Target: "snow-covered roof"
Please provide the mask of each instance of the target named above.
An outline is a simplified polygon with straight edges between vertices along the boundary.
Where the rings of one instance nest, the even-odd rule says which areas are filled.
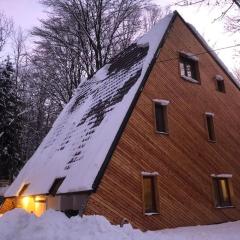
[[[131,104],[142,82],[162,38],[174,14],[170,14],[163,19],[149,32],[118,55],[108,64],[101,69],[90,79],[82,83],[77,89],[73,97],[63,110],[55,122],[52,128],[34,154],[26,164],[4,196],[16,196],[25,184],[29,184],[22,195],[31,195],[44,194],[48,193],[53,183],[56,178],[66,177],[56,193],[77,192],[91,190],[95,179],[107,155]]]
[[[64,179],[56,194],[71,192],[76,192],[93,190],[93,186],[96,179],[107,158],[115,139],[121,128],[133,101],[143,84],[153,60],[158,54],[159,49],[170,24],[176,15],[176,13],[167,16],[158,23],[146,34],[118,55],[108,64],[101,69],[90,79],[83,82],[77,89],[73,97],[63,110],[55,122],[52,128],[34,154],[26,164],[5,194],[6,197],[12,196],[16,196],[21,192],[25,195],[30,195],[47,194],[56,179]]]

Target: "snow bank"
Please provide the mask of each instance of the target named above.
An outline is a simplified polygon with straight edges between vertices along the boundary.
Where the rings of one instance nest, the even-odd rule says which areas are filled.
[[[0,217],[0,240],[79,240],[136,240],[238,240],[240,232],[240,221],[216,225],[179,228],[159,231],[151,231],[144,233],[131,227],[131,225],[126,225],[122,228],[118,226],[112,226],[103,216],[95,216],[73,217],[69,220],[63,213],[50,210],[48,210],[42,217],[38,218],[33,215],[27,213],[21,209],[15,209]]]

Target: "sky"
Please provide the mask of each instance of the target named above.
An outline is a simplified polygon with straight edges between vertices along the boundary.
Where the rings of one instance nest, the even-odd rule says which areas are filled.
[[[229,33],[225,31],[224,26],[222,21],[213,21],[221,15],[221,10],[211,7],[201,7],[197,6],[185,7],[177,7],[173,6],[170,10],[177,10],[183,17],[186,21],[194,25],[196,28],[209,44],[213,49],[217,49],[230,46],[235,45],[240,43],[240,33],[234,35]],[[3,11],[7,16],[12,17],[16,25],[17,26],[21,26],[24,30],[30,31],[32,27],[40,24],[38,19],[45,17],[44,8],[39,4],[38,0],[0,0],[0,11]],[[226,50],[217,51],[220,57],[228,67],[231,70],[240,65],[240,57],[235,56],[235,49],[239,49],[240,52],[240,47],[235,48],[231,48]],[[152,0],[161,6],[165,6],[171,3],[171,0]]]

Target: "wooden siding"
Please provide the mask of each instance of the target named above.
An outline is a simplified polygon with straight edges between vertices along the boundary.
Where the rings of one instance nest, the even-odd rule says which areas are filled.
[[[6,213],[6,212],[11,210],[15,208],[16,208],[17,201],[16,200],[18,199],[14,198],[8,198],[3,200],[5,201],[1,204],[3,205],[0,205],[0,214],[2,214]]]
[[[135,227],[145,230],[148,229],[152,230],[170,227],[204,224],[211,224],[240,219],[240,92],[208,53],[199,55],[200,84],[195,84],[185,80],[180,77],[178,60],[164,61],[173,58],[177,58],[180,50],[193,53],[206,51],[196,38],[178,16],[171,29],[140,97],[127,124],[99,186],[96,192],[91,195],[84,214],[98,214],[106,216],[113,224],[120,224],[125,217]],[[147,216],[143,215],[142,189],[142,171],[149,172],[159,172],[158,181],[159,203],[160,211],[159,215]],[[235,208],[219,209],[214,208],[214,197],[211,174],[220,174],[222,173],[233,174],[232,183],[233,187]],[[155,133],[152,102],[153,99],[165,99],[170,101],[168,108],[168,119],[169,135]],[[216,138],[216,143],[209,142],[207,128],[205,121],[205,112],[211,112],[215,114],[214,119]],[[225,80],[226,93],[222,93],[216,90],[215,74],[223,76]]]

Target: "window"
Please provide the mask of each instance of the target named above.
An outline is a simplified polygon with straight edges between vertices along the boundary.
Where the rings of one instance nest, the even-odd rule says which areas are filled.
[[[168,129],[167,112],[167,106],[169,103],[169,101],[165,100],[152,100],[154,101],[154,105],[155,121],[155,128],[158,133],[168,134]]]
[[[215,206],[218,207],[231,207],[232,205],[232,186],[230,182],[230,178],[228,177],[213,177],[213,181],[215,200]]]
[[[63,178],[59,178],[55,179],[49,191],[49,195],[50,194],[53,196],[55,196],[58,190],[65,178],[64,176]]]
[[[157,189],[156,185],[157,181],[157,175],[153,175],[149,174],[151,175],[143,175],[143,191],[144,209],[144,213],[148,214],[153,213],[158,213],[157,198]]]
[[[214,126],[214,122],[213,120],[214,114],[212,113],[205,113],[206,119],[207,128],[208,132],[208,140],[212,142],[216,142],[216,138]]]
[[[223,77],[219,75],[217,75],[215,76],[216,82],[216,86],[218,91],[221,92],[225,93],[225,86]]]
[[[189,53],[180,52],[180,73],[182,78],[191,82],[195,83],[199,83],[200,81],[198,65],[198,58]]]

